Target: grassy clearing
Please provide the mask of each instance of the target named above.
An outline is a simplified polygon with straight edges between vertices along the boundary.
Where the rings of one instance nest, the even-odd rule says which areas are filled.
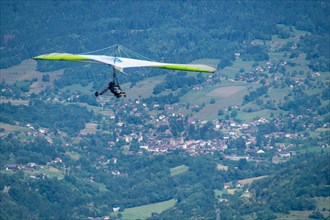
[[[262,176],[250,178],[239,180],[238,179],[238,183],[243,184],[241,185],[251,184],[253,181],[262,179],[267,177],[267,175],[263,176]]]
[[[29,101],[27,100],[22,100],[12,99],[8,99],[4,97],[1,96],[0,99],[0,103],[7,103],[9,102],[13,105],[23,105],[27,106],[29,105]]]
[[[58,79],[63,73],[64,72],[63,70],[59,70],[50,72],[38,72],[37,69],[37,62],[34,60],[30,59],[22,61],[20,64],[8,68],[2,69],[1,68],[0,81],[5,80],[8,84],[12,85],[16,82],[26,81],[30,81],[33,79],[37,79],[37,81],[33,83],[30,87],[30,92],[33,93],[38,93],[47,87],[51,87],[53,84],[54,80]],[[42,78],[44,74],[48,74],[50,77],[50,81],[48,82],[44,82],[43,83]]]
[[[272,111],[272,110],[265,109],[263,110],[252,112],[241,112],[243,111],[238,112],[237,119],[238,119],[242,120],[246,122],[250,122],[256,119],[257,118],[269,118]]]
[[[217,114],[220,109],[224,109],[230,106],[237,106],[241,105],[244,95],[246,95],[248,91],[248,87],[242,87],[236,92],[231,94],[230,96],[221,98],[222,97],[212,97],[216,100],[214,104],[210,104],[210,102],[204,103],[206,104],[204,108],[199,112],[195,114],[196,117],[200,119],[204,119],[211,120],[218,118]]]
[[[189,167],[185,165],[180,165],[182,166],[178,166],[170,169],[171,176],[173,176],[181,174],[187,172],[189,169]]]
[[[308,220],[313,219],[308,217],[310,215],[314,212],[312,211],[290,211],[290,213],[288,214],[277,214],[277,219],[280,220]],[[328,212],[324,211],[320,211],[323,216],[328,216]]]
[[[326,152],[330,152],[330,147],[325,148],[318,146],[311,146],[302,148],[301,147],[296,150],[297,152],[302,153],[311,152],[315,153],[319,153],[323,151]]]
[[[256,62],[254,61],[244,61],[240,58],[239,58],[234,61],[232,66],[225,67],[222,71],[221,69],[222,75],[228,76],[230,78],[234,78],[236,73],[238,73],[242,67],[245,71],[252,71],[254,68],[251,66]]]
[[[215,189],[214,191],[216,199],[217,197],[221,197],[223,194],[223,190]]]
[[[288,220],[303,220],[312,219],[308,217],[314,211],[290,211],[290,213],[288,214],[277,214],[277,219]],[[330,197],[315,197],[314,199],[316,200],[317,208],[322,214],[325,218],[328,218],[330,215]]]
[[[311,219],[307,217],[313,212],[311,211],[290,211],[290,213],[288,214],[277,214],[277,219],[282,220],[304,220]]]
[[[292,73],[293,71],[297,71],[299,73],[299,71],[304,71],[304,74],[300,75],[298,74],[295,78],[298,79],[305,78],[307,76],[307,72],[311,71],[308,66],[309,62],[309,61],[306,60],[306,54],[301,54],[299,57],[295,58],[289,59],[289,61],[294,63],[297,65],[293,66],[286,66],[286,70],[288,73]]]
[[[65,155],[67,155],[73,160],[79,160],[80,158],[80,154],[77,153],[72,151],[67,151],[66,150]]]
[[[329,213],[330,209],[330,197],[315,197],[316,202],[317,204],[317,208],[320,210],[328,210]]]
[[[205,98],[208,93],[213,91],[216,87],[211,87],[209,88],[208,88],[200,90],[192,90],[185,95],[181,97],[180,102],[182,103],[186,103],[199,104],[199,105],[206,101],[206,99]],[[209,99],[211,99],[210,96]]]
[[[155,212],[156,213],[160,213],[172,207],[176,204],[177,201],[174,199],[172,199],[167,201],[151,204],[142,206],[131,208],[125,209],[122,213],[122,219],[125,220],[141,219],[145,219],[152,216],[150,215]]]
[[[94,123],[86,123],[85,127],[84,129],[80,131],[80,134],[84,135],[89,134],[95,134],[97,132],[97,128],[98,124]]]
[[[230,80],[222,80],[222,83],[217,86],[212,86],[205,88],[201,90],[192,90],[185,95],[181,97],[180,102],[184,104],[188,103],[200,105],[205,104],[205,106],[200,112],[194,113],[194,116],[202,120],[206,119],[207,120],[212,120],[218,117],[217,114],[219,109],[223,109],[229,106],[235,106],[241,104],[244,96],[248,93],[248,84],[241,82],[237,82]],[[215,104],[210,104],[211,99],[215,100]],[[249,84],[249,86],[254,86]]]
[[[268,52],[270,60],[280,60],[284,59],[284,56],[285,52],[270,52],[269,54]]]
[[[0,122],[0,128],[6,129],[5,130],[5,132],[9,132],[20,131],[22,132],[30,130],[28,128],[15,125],[12,125],[5,123]]]
[[[95,92],[95,89],[93,89],[93,85],[94,84],[90,83],[86,86],[83,86],[79,84],[75,84],[68,86],[67,86],[60,90],[63,91],[70,93],[85,93],[90,94]]]
[[[106,185],[102,183],[95,182],[94,181],[92,185],[94,185],[98,188],[100,192],[107,192],[108,190],[106,187]]]
[[[288,93],[292,90],[291,88],[287,88],[279,89],[270,88],[268,92],[268,94],[271,100],[274,100],[278,102],[280,101],[282,102],[284,101],[284,97],[288,95]]]
[[[51,178],[55,177],[59,179],[63,179],[64,177],[64,176],[60,170],[56,168],[50,166],[46,166],[42,168],[33,172],[30,173],[37,175],[38,174],[43,174],[49,176]]]
[[[165,77],[165,75],[160,75],[158,76],[147,78],[141,81],[137,82],[135,86],[131,88],[130,89],[130,84],[132,83],[128,83],[124,84],[121,86],[126,93],[129,98],[133,100],[141,97],[142,98],[147,98],[151,96],[153,92],[154,87],[158,84],[162,82]]]
[[[26,60],[21,62],[21,63],[8,68],[2,69],[1,68],[0,81],[4,80],[9,84],[13,84],[17,81],[31,80],[36,77],[42,77],[42,74],[38,74],[36,71],[37,64],[36,61],[32,60]]]
[[[222,87],[218,88],[207,94],[207,96],[215,97],[219,97],[227,98],[244,89],[245,89],[245,86],[229,86],[227,87]]]
[[[227,171],[228,171],[228,166],[223,165],[219,164],[217,164],[216,169],[220,171],[220,170]]]

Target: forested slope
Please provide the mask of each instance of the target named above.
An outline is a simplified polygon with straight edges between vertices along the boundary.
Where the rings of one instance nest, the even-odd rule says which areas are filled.
[[[231,219],[230,216],[237,216],[233,219],[239,219],[244,216],[246,218],[249,216],[253,216],[257,219],[275,219],[277,214],[287,214],[291,211],[312,211],[317,210],[317,212],[321,211],[317,205],[317,200],[320,196],[325,198],[330,196],[330,179],[329,175],[330,169],[329,154],[325,153],[319,154],[307,153],[294,158],[288,162],[279,167],[269,176],[260,180],[254,181],[249,188],[251,195],[249,198],[243,197],[237,198],[233,197],[229,197],[230,203],[222,203],[221,208],[225,219]]]
[[[263,2],[249,1],[231,1],[227,2],[205,1],[173,1],[169,2],[159,1],[140,1],[136,2],[116,1],[100,1],[101,4],[79,1],[1,1],[1,10],[1,68],[10,66],[35,55],[52,52],[63,52],[80,53],[95,50],[116,44],[121,44],[131,49],[154,59],[164,59],[171,62],[189,62],[197,58],[220,58],[228,61],[233,60],[233,53],[242,50],[243,53],[249,51],[249,42],[255,39],[270,40],[272,34],[280,33],[284,35],[283,30],[279,29],[276,24],[294,25],[299,29],[309,31],[314,34],[325,35],[328,31],[329,18],[327,1],[308,1],[301,4],[289,1],[267,1]],[[326,57],[328,51],[321,48],[313,48],[312,54]],[[314,38],[309,40],[323,42]]]

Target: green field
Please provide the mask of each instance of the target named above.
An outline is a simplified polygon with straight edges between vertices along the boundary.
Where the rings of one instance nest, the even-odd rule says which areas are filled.
[[[245,71],[252,71],[254,68],[251,66],[256,62],[254,61],[244,61],[240,58],[239,58],[234,61],[232,66],[225,67],[222,71],[221,69],[221,75],[224,76],[228,76],[230,78],[234,78],[236,73],[238,73],[242,67]],[[258,63],[261,64],[261,62]]]
[[[171,176],[173,176],[181,174],[187,172],[189,169],[189,167],[185,165],[180,165],[182,166],[178,166],[170,169]]]
[[[60,170],[56,168],[50,166],[46,166],[33,172],[30,173],[37,175],[38,174],[43,174],[49,176],[51,178],[55,177],[59,179],[63,179],[64,177],[64,176]]]
[[[9,103],[9,102],[13,105],[23,105],[27,106],[29,105],[29,101],[27,100],[10,99],[5,98],[7,97],[0,96],[0,103]]]
[[[0,128],[6,129],[5,130],[6,133],[17,131],[18,131],[25,132],[23,131],[28,131],[30,130],[26,127],[23,127],[15,125],[8,124],[6,123],[0,122]]]
[[[181,97],[180,102],[184,104],[187,103],[200,105],[205,104],[205,107],[198,112],[193,115],[201,120],[205,119],[208,120],[212,120],[217,118],[217,114],[219,109],[223,109],[232,106],[237,106],[241,105],[243,98],[248,92],[248,84],[243,82],[237,82],[230,80],[223,80],[219,86],[210,86],[205,88],[201,90],[192,90],[185,95]],[[214,104],[209,104],[212,99],[216,100]],[[253,87],[255,85],[249,85]]]
[[[122,217],[121,219],[125,220],[144,219],[145,219],[152,216],[150,215],[153,213],[158,213],[158,214],[172,207],[176,204],[177,201],[175,199],[171,199],[171,200],[166,201],[152,204],[141,206],[130,208],[125,209],[122,213],[121,211]]]
[[[303,220],[312,219],[308,217],[308,216],[314,212],[312,211],[290,211],[290,213],[288,214],[277,214],[277,219],[290,220]],[[315,198],[317,208],[323,216],[323,217],[328,218],[330,217],[330,197],[315,197],[314,200]]]
[[[38,93],[47,87],[51,87],[53,84],[54,80],[58,79],[63,73],[65,71],[61,70],[58,70],[50,72],[38,72],[37,69],[37,64],[36,60],[28,59],[23,61],[19,64],[9,67],[10,68],[1,69],[0,80],[1,81],[5,80],[6,82],[7,83],[11,85],[17,82],[30,81],[33,79],[37,79],[37,81],[33,83],[30,87],[30,91],[28,92],[34,93]],[[49,74],[50,76],[50,81],[48,82],[44,82],[43,83],[42,78],[44,74]]]
[[[92,82],[91,84],[90,82],[87,86],[83,86],[79,84],[75,84],[68,86],[64,87],[61,91],[71,93],[87,93],[87,94],[95,92],[93,88]]]
[[[66,150],[65,155],[67,155],[73,160],[79,160],[80,158],[80,154],[73,151],[67,151]]]
[[[97,132],[97,128],[98,124],[94,123],[86,123],[85,127],[84,129],[80,131],[80,134],[86,135],[87,134],[95,134]]]
[[[221,198],[223,196],[221,195],[228,194],[226,189],[221,190],[217,189],[216,189],[214,190],[213,190],[215,194],[216,199],[217,198]]]
[[[150,77],[140,81],[136,83],[136,84],[134,87],[130,88],[131,83],[128,83],[124,84],[121,86],[126,93],[128,98],[132,100],[139,98],[145,98],[149,97],[153,94],[153,90],[156,85],[162,82],[165,77],[165,75],[160,75],[158,76]]]
[[[248,112],[250,113],[240,111],[239,113],[238,111],[237,119],[238,119],[242,120],[246,122],[250,122],[256,119],[263,118],[269,118],[272,111],[272,110],[265,109],[263,110],[252,112]]]

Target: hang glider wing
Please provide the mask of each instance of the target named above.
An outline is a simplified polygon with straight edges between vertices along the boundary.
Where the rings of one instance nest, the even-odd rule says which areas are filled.
[[[57,53],[50,53],[52,54],[47,54],[34,57],[34,59],[39,60],[56,60],[73,61],[84,62],[99,63],[111,65],[117,69],[121,71],[126,68],[141,67],[146,67],[159,68],[177,70],[189,71],[202,72],[214,73],[217,70],[213,67],[209,66],[200,64],[180,64],[164,63],[144,60],[134,59],[121,57],[117,57],[102,55],[89,55],[79,54]]]

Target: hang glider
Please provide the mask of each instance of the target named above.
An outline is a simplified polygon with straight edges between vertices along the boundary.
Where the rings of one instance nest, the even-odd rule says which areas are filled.
[[[125,49],[119,45],[115,45],[108,48],[115,47],[116,49],[116,56],[99,55],[81,54],[59,53],[52,53],[33,57],[33,59],[38,60],[68,61],[84,62],[104,64],[109,65],[113,67],[113,80],[109,84],[107,88],[100,92],[95,92],[95,96],[99,96],[102,95],[109,90],[118,98],[121,97],[126,97],[126,93],[122,91],[119,85],[116,73],[117,70],[124,73],[124,69],[129,68],[147,67],[152,68],[160,68],[174,70],[201,72],[212,73],[216,71],[216,68],[207,65],[199,64],[185,64],[165,63],[147,60],[140,59],[126,58],[121,56],[117,56],[121,49]]]
[[[166,69],[187,71],[204,72],[212,73],[217,70],[213,67],[209,66],[200,64],[181,64],[165,63],[143,60],[113,56],[99,55],[88,55],[80,54],[58,53],[50,53],[52,54],[47,54],[34,57],[35,60],[46,60],[69,61],[87,62],[96,63],[100,63],[110,65],[116,68],[117,70],[122,71],[126,68],[143,67],[161,68]]]

